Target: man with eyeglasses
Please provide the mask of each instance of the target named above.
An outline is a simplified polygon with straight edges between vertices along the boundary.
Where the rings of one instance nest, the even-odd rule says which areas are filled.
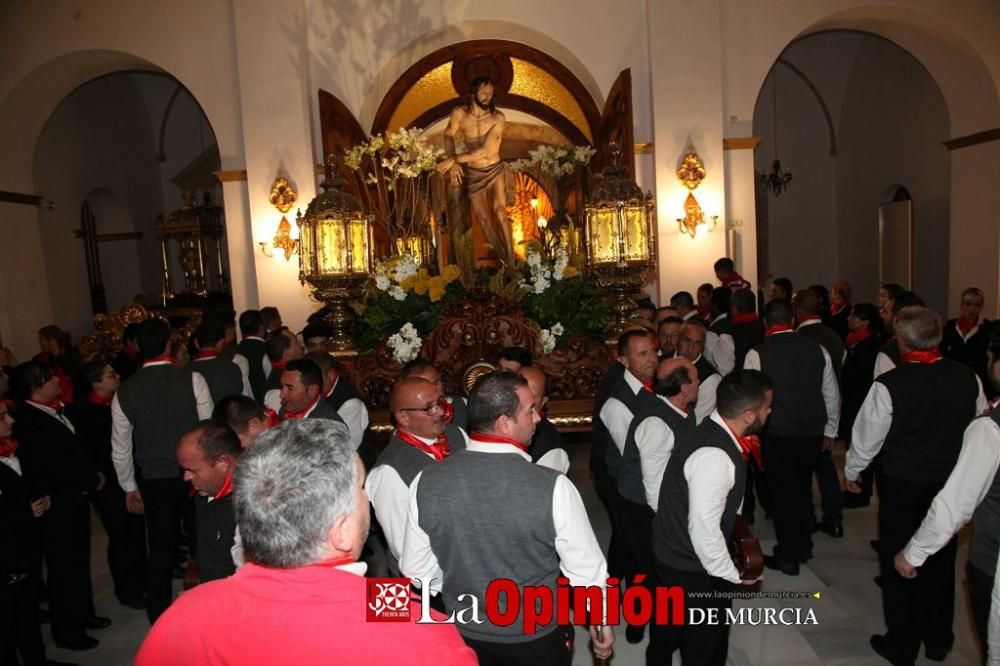
[[[678,340],[676,356],[688,359],[696,368],[700,384],[698,392],[698,399],[695,406],[696,419],[699,424],[716,409],[716,392],[722,377],[716,369],[705,357],[704,353],[706,344],[707,330],[702,322],[694,320],[685,323],[680,332],[680,336]]]
[[[658,323],[657,330],[658,352],[660,360],[673,357],[676,351],[681,328],[684,324],[684,320],[677,316],[669,316]]]
[[[443,460],[455,452],[465,448],[465,438],[460,429],[445,420],[447,403],[440,386],[421,378],[409,377],[401,380],[394,385],[390,398],[390,408],[396,427],[387,446],[377,460],[365,483],[365,488],[387,541],[390,571],[398,574],[398,560],[402,551],[411,483],[418,473],[428,466]]]
[[[443,394],[444,388],[440,372],[435,365],[426,359],[419,357],[405,364],[400,373],[400,379],[412,377],[424,379],[439,388]],[[450,416],[449,422],[465,431],[467,422],[467,403],[461,396],[443,395],[448,404],[446,410]]]

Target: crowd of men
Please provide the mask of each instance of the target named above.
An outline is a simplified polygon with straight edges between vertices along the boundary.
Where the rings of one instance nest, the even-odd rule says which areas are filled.
[[[628,587],[680,586],[688,608],[725,609],[733,586],[755,586],[731,558],[729,541],[738,522],[772,519],[777,543],[764,566],[794,577],[813,556],[814,533],[843,538],[843,511],[879,501],[877,548],[887,631],[870,639],[873,650],[894,664],[913,663],[922,645],[929,659],[944,659],[953,645],[955,534],[972,518],[976,528],[967,569],[976,629],[992,655],[1000,655],[1000,610],[991,614],[1000,530],[1000,415],[987,400],[1000,390],[1000,341],[982,315],[983,293],[971,288],[962,295],[960,317],[946,322],[899,285],[883,284],[877,303],[853,303],[847,282],[795,291],[787,278],[774,279],[764,299],[724,257],[714,265],[719,283],[676,294],[664,308],[643,303],[595,397],[590,459],[595,488],[611,519],[610,545],[601,549],[579,491],[567,475],[570,455],[547,415],[546,375],[523,348],[504,349],[496,370],[479,378],[466,397],[446,394],[438,367],[420,357],[402,367],[388,399],[393,428],[386,447],[376,447],[364,398],[323,347],[331,332],[319,321],[296,334],[283,325],[276,307],[204,318],[185,349],[157,317],[125,329],[121,354],[81,363],[64,333],[54,326],[39,331],[41,354],[0,374],[0,622],[11,628],[0,641],[3,663],[48,664],[39,624],[48,620],[57,647],[90,650],[111,621],[96,612],[90,580],[90,504],[108,533],[107,560],[118,602],[146,612],[152,625],[136,663],[316,663],[334,652],[345,663],[379,663],[402,659],[419,663],[568,664],[572,658],[574,628],[544,617],[530,635],[523,632],[523,607],[511,623],[366,622],[366,575],[405,577],[414,582],[411,615],[422,616],[420,593],[429,598],[436,619],[488,604],[491,581],[510,578],[519,586],[606,586],[610,576]],[[646,663],[667,665],[678,650],[684,664],[725,664],[728,626],[651,624]],[[615,637],[601,610],[588,627],[592,650],[598,659],[610,658]],[[199,585],[174,600],[174,580],[189,548]],[[843,488],[832,455],[837,439],[847,445]],[[631,623],[623,632],[630,643],[642,641],[647,627]],[[820,491],[820,517],[814,512],[813,477]]]

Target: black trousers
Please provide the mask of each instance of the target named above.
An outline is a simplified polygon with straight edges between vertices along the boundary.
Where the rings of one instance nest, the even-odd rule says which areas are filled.
[[[832,457],[832,451],[820,451],[817,457],[815,467],[815,474],[821,498],[823,521],[828,524],[835,524],[842,522],[843,508],[843,493],[841,485]]]
[[[915,482],[882,474],[879,492],[880,551],[879,555],[882,577],[883,610],[887,627],[886,637],[890,653],[902,660],[913,661],[918,654],[921,642],[929,649],[947,651],[955,640],[952,628],[954,613],[956,537],[936,554],[928,558],[915,579],[904,579],[895,572],[893,558],[906,544],[919,527],[935,496],[945,482]]]
[[[144,594],[146,586],[146,552],[145,523],[143,516],[129,513],[126,509],[124,493],[112,476],[103,489],[92,495],[92,501],[108,536],[108,541],[106,553],[116,598],[124,603],[137,600]]]
[[[619,496],[620,506],[622,510],[621,519],[624,537],[630,551],[633,555],[636,563],[636,569],[635,574],[645,574],[646,578],[641,584],[654,594],[658,579],[655,570],[653,555],[652,534],[652,522],[655,515],[651,508],[646,504],[640,504],[632,502]],[[628,584],[632,585],[634,579],[630,578]]]
[[[44,666],[46,662],[45,647],[41,633],[38,604],[37,581],[29,574],[12,584],[8,582],[6,574],[0,580],[0,627],[4,628],[0,633],[0,664],[21,664],[25,666]]]
[[[746,521],[753,524],[756,505],[756,500],[760,501],[761,506],[768,517],[772,514],[772,508],[770,494],[765,473],[757,464],[752,456],[747,466],[747,478],[743,505],[741,514]]]
[[[187,497],[183,480],[179,478],[142,480],[139,486],[143,501],[148,549],[146,589],[147,597],[147,616],[152,624],[169,606],[173,598],[172,574],[182,514]]]
[[[529,641],[514,643],[505,643],[481,641],[463,637],[466,643],[476,654],[480,666],[569,666],[572,662],[573,651],[572,647],[573,627],[556,627],[556,629],[541,637]]]
[[[625,579],[631,579],[638,569],[638,564],[625,536],[625,528],[623,522],[623,514],[626,509],[617,490],[617,479],[607,474],[603,479],[601,485],[609,515],[611,526],[611,534],[607,556],[609,575]]]
[[[983,657],[982,663],[986,663],[989,635],[988,629],[992,600],[992,592],[994,584],[994,576],[985,573],[971,564],[971,562],[967,562],[965,568],[974,624],[979,638]]]
[[[84,636],[88,617],[93,614],[93,595],[89,564],[90,558],[90,509],[86,496],[82,494],[65,494],[52,497],[52,508],[41,518],[42,542],[47,575],[46,580],[53,637],[59,641],[71,641]]]
[[[822,435],[799,437],[789,437],[766,435],[762,442],[763,461],[770,491],[777,544],[775,553],[782,562],[798,563],[812,552],[812,533],[814,518],[812,498],[812,476],[822,444]]]
[[[732,600],[728,598],[692,596],[691,592],[706,593],[731,591],[732,584],[724,580],[712,577],[703,572],[687,572],[669,568],[658,562],[655,564],[660,584],[670,586],[681,586],[685,591],[685,622],[691,617],[691,609],[718,609],[719,624],[713,625],[707,623],[678,625],[659,625],[654,623],[650,625],[650,638],[646,653],[646,666],[670,666],[674,652],[679,649],[683,666],[724,666],[728,653],[729,627],[725,623],[725,610],[731,608]]]

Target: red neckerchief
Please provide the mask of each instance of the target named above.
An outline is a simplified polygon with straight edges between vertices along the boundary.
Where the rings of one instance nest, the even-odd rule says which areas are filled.
[[[220,354],[216,349],[212,348],[207,348],[198,351],[194,358],[196,361],[200,360],[217,358]]]
[[[62,400],[58,399],[45,403],[29,399],[27,402],[37,405],[49,408],[58,413],[63,409],[64,405]]]
[[[134,359],[138,357],[138,350],[130,346],[126,345],[123,349],[123,351],[128,358]]]
[[[213,501],[222,499],[231,494],[233,490],[233,475],[231,471],[227,476],[219,491],[212,497]]]
[[[400,428],[396,428],[396,435],[399,439],[407,444],[412,446],[423,452],[431,455],[436,462],[441,462],[452,454],[446,433],[439,435],[433,444],[429,444],[418,437]]]
[[[965,338],[979,323],[979,319],[970,320],[963,318],[957,318],[957,328]]]
[[[453,422],[454,416],[454,408],[451,399],[447,399],[443,401],[442,408],[443,411],[442,416],[442,421],[447,424]]]
[[[776,333],[787,331],[791,331],[792,329],[791,325],[787,324],[778,324],[768,327],[765,331],[765,339]]]
[[[280,421],[278,414],[275,410],[265,407],[264,410],[266,418],[267,424],[267,428],[269,429],[278,425],[279,425]]]
[[[697,306],[698,317],[704,320],[708,320],[710,316],[710,310],[706,307],[701,306]]]
[[[527,454],[528,446],[511,438],[487,433],[475,432],[469,433],[470,439],[483,443],[506,444],[513,445]]]
[[[655,392],[654,391],[653,384],[652,380],[647,382],[642,382],[642,385],[645,390],[651,393]]]
[[[271,364],[272,369],[276,370],[280,370],[284,371],[287,365],[287,361],[272,361]]]
[[[356,560],[352,557],[346,556],[348,557],[333,558],[309,565],[305,566],[312,567],[336,568],[342,565],[354,563]]]
[[[723,420],[727,428],[736,440],[741,450],[741,456],[745,462],[749,462],[751,455],[759,467],[763,470],[762,453],[760,441],[756,435],[741,436],[737,435],[733,429]]]
[[[799,320],[798,325],[800,326],[808,322],[813,321],[823,321],[819,315],[808,315]]]
[[[113,395],[105,397],[99,395],[95,392],[91,392],[87,397],[87,401],[92,404],[106,406],[110,406],[113,401]]]
[[[839,305],[831,303],[830,306],[830,316],[836,316],[842,311],[846,308],[850,306],[850,303],[845,302]]]
[[[752,312],[750,313],[744,313],[736,314],[731,320],[731,324],[734,325],[756,321],[759,319],[757,313]]]
[[[154,363],[167,362],[174,364],[177,360],[172,356],[166,354],[164,355],[160,355],[149,359],[145,361],[143,365],[144,367]]]
[[[292,411],[286,410],[284,416],[284,421],[293,420],[299,420],[305,417],[319,402],[320,396],[317,397],[306,409],[299,411]]]
[[[4,438],[0,438],[0,457],[12,457],[15,455],[18,448],[18,442],[12,437],[8,437]]]
[[[339,372],[335,377],[334,381],[330,388],[330,390],[324,395],[324,399],[329,399],[332,394],[336,388],[337,384],[339,381]]]
[[[866,328],[850,331],[846,338],[846,344],[848,348],[852,348],[861,342],[875,334],[867,327]]]
[[[928,364],[936,362],[942,358],[940,350],[936,348],[924,350],[914,350],[901,355],[900,363],[909,363]]]

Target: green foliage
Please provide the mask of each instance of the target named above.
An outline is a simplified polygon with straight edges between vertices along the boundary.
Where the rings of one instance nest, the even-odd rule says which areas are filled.
[[[456,282],[448,286],[445,297],[433,304],[428,296],[409,293],[404,301],[398,301],[387,293],[371,287],[366,291],[355,318],[353,332],[356,346],[362,354],[371,352],[384,340],[398,331],[408,322],[416,328],[422,339],[439,323],[445,302],[458,297],[458,292],[464,292]]]
[[[611,311],[605,302],[606,292],[598,288],[592,276],[578,276],[553,282],[542,294],[528,293],[522,302],[525,316],[537,322],[541,328],[549,328],[558,322],[564,327],[565,333],[559,340],[566,340],[574,334],[579,333],[595,338],[601,338],[611,317]]]

